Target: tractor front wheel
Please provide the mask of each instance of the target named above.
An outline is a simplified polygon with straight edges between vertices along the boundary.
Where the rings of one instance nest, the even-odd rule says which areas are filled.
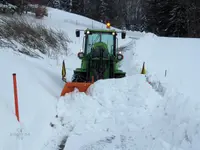
[[[86,77],[84,73],[74,73],[73,77],[72,78],[72,82],[86,82]]]
[[[125,77],[125,74],[115,74],[115,78],[121,78]]]

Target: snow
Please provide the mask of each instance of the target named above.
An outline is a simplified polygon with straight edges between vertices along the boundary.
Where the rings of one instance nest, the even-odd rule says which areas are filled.
[[[198,89],[200,82],[198,79],[200,75],[200,72],[197,70],[198,66],[200,52],[199,49],[200,43],[200,39],[176,38],[168,38],[158,37],[151,35],[147,35],[136,43],[137,47],[136,48],[138,57],[142,60],[146,62],[147,71],[153,75],[154,73],[160,80],[164,80],[166,82],[170,82],[171,85],[186,95],[191,96],[192,99],[196,99],[198,96]],[[165,69],[167,71],[167,75],[165,78]],[[197,80],[192,80],[192,78],[195,79]]]
[[[10,110],[9,120],[16,124],[17,123],[13,115],[14,109],[13,87],[12,78],[12,73],[16,73],[17,77],[18,90],[19,96],[18,95],[19,101],[19,109],[21,124],[28,127],[28,132],[31,136],[27,137],[27,139],[31,138],[33,141],[32,143],[27,143],[27,146],[30,146],[30,144],[34,145],[35,141],[39,147],[40,145],[39,140],[41,143],[44,135],[45,137],[48,132],[52,128],[48,127],[49,122],[52,117],[51,116],[56,112],[53,112],[55,103],[55,99],[58,95],[57,94],[62,88],[59,89],[59,82],[61,86],[62,84],[59,76],[52,71],[51,68],[46,68],[49,66],[32,59],[28,58],[28,56],[24,57],[17,56],[14,52],[14,54],[8,50],[1,52],[0,57],[0,67],[2,71],[0,82],[3,83],[1,87],[1,94],[0,96],[4,103],[9,106],[7,111]],[[1,122],[6,125],[12,123],[9,121],[6,122],[8,116],[5,116],[5,113],[1,112],[2,114],[2,119],[5,118],[6,120]],[[42,138],[38,140],[38,134]],[[8,131],[6,134],[10,134],[8,129]],[[0,129],[5,129],[5,126]],[[11,140],[9,143],[12,144]],[[15,130],[11,132],[16,132]],[[46,130],[47,132],[43,134]],[[24,143],[26,147],[26,143],[24,142]],[[1,136],[4,137],[4,134]],[[9,144],[6,146],[10,146]]]
[[[28,17],[30,21],[37,23],[41,23],[53,28],[62,30],[69,36],[72,41],[70,44],[70,52],[68,56],[61,56],[55,60],[43,55],[44,59],[35,59],[11,50],[11,49],[1,48],[0,53],[0,68],[1,72],[0,77],[0,116],[1,120],[0,129],[0,150],[11,150],[24,149],[35,150],[39,149],[44,150],[54,150],[58,148],[64,138],[66,141],[64,150],[126,150],[130,149],[177,150],[198,150],[200,134],[199,124],[200,104],[198,100],[199,71],[197,70],[199,51],[199,39],[177,38],[172,38],[158,37],[150,33],[144,33],[128,31],[126,40],[119,39],[119,44],[122,45],[132,42],[132,49],[123,52],[124,58],[121,64],[121,69],[127,72],[127,77],[120,79],[99,80],[89,87],[87,93],[81,93],[76,90],[64,97],[60,97],[60,93],[64,85],[61,79],[61,70],[63,58],[65,60],[67,72],[67,80],[70,81],[74,69],[80,66],[80,61],[76,56],[82,45],[82,37],[78,38],[74,37],[76,28],[84,29],[88,27],[101,28],[106,28],[103,24],[88,18],[54,9],[49,8],[49,17],[46,17],[42,20],[38,20]],[[15,117],[12,76],[13,72],[17,74],[17,81],[19,102],[20,124]],[[144,61],[148,73],[142,76],[140,73]],[[20,133],[19,129],[23,129],[23,139],[19,140],[15,136]],[[165,70],[168,71],[165,77]]]

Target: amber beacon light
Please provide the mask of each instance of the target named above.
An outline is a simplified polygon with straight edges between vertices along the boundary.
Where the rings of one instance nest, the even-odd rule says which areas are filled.
[[[109,30],[111,25],[108,21],[108,23],[106,23],[106,26]]]

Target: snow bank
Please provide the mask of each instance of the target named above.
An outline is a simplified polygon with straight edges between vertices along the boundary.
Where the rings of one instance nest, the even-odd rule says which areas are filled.
[[[152,34],[148,34],[136,42],[136,48],[135,53],[137,54],[135,58],[141,67],[143,62],[145,62],[148,73],[158,79],[166,83],[170,83],[170,85],[177,89],[184,94],[189,96],[193,99],[198,99],[198,88],[200,84],[200,80],[198,80],[200,73],[197,69],[198,68],[200,52],[199,50],[200,44],[200,39],[180,38],[171,38],[157,37]],[[165,75],[165,70],[166,72],[166,78]]]
[[[184,149],[196,149],[200,146],[198,142],[199,134],[199,129],[198,127],[200,122],[199,118],[200,116],[198,94],[198,89],[199,81],[198,79],[200,71],[196,70],[198,63],[198,57],[199,53],[198,49],[199,45],[199,39],[177,38],[170,38],[158,37],[152,34],[148,34],[136,42],[135,46],[133,59],[135,60],[134,65],[141,66],[138,68],[142,69],[142,63],[145,62],[146,66],[147,73],[146,78],[151,84],[155,91],[157,91],[164,98],[161,102],[157,111],[155,112],[154,117],[158,114],[157,118],[155,122],[157,122],[156,128],[160,129],[160,133],[158,133],[159,137],[161,134],[164,140],[173,145],[180,147]],[[165,70],[167,71],[165,77]],[[138,72],[142,70],[138,70]]]
[[[114,79],[101,81],[97,82],[88,89],[88,95],[82,93],[78,93],[75,91],[59,99],[58,107],[57,110],[58,116],[62,121],[62,123],[57,123],[56,126],[59,126],[59,124],[64,124],[65,128],[65,132],[68,133],[67,128],[71,129],[73,126],[73,129],[68,136],[69,136],[65,150],[73,148],[78,150],[79,148],[84,149],[83,147],[87,147],[91,144],[103,138],[111,136],[115,136],[112,146],[110,144],[102,143],[106,144],[108,149],[113,148],[121,143],[119,141],[120,135],[126,136],[126,133],[131,132],[135,134],[138,132],[142,132],[143,128],[147,127],[150,121],[149,114],[156,109],[156,105],[160,100],[158,94],[153,91],[149,85],[145,82],[145,78],[139,75],[127,78],[115,80]],[[145,146],[141,143],[128,143],[127,147],[133,148],[133,144],[137,144],[139,148]],[[144,135],[139,135],[141,136],[136,139],[143,138]],[[151,101],[152,97],[155,97],[154,102]],[[129,84],[131,80],[133,84]]]
[[[186,106],[187,99],[183,95],[175,93],[177,94],[173,97],[171,93],[167,93],[164,98],[154,91],[149,84],[145,81],[145,77],[140,75],[135,75],[126,78],[114,80],[115,79],[107,80],[102,80],[97,82],[89,88],[87,94],[75,91],[59,99],[57,110],[58,119],[54,120],[55,127],[54,136],[59,135],[60,140],[56,141],[59,142],[64,135],[68,137],[65,148],[65,150],[73,149],[78,150],[105,149],[103,150],[116,149],[168,149],[173,148],[177,150],[186,149],[197,149],[200,145],[198,144],[199,132],[198,126],[196,126],[198,121],[192,120],[192,116],[188,114],[183,114],[183,111]],[[189,109],[193,105],[188,105]]]
[[[58,145],[64,135],[68,137],[65,148],[65,150],[73,149],[76,150],[91,150],[92,148],[96,150],[101,149],[107,150],[112,149],[121,149],[125,148],[130,149],[167,149],[182,150],[188,149],[197,150],[200,145],[198,141],[200,135],[199,122],[199,104],[192,102],[182,94],[172,89],[167,89],[165,94],[162,98],[146,81],[145,76],[139,75],[135,75],[120,79],[101,80],[97,82],[89,88],[87,94],[75,91],[59,99],[57,107],[57,113],[58,117],[53,122],[55,125],[54,133],[52,137],[56,137]]]
[[[1,114],[1,126],[0,130],[2,138],[1,137],[1,146],[3,146],[5,150],[8,149],[14,150],[17,146],[16,140],[12,141],[13,136],[9,141],[8,138],[3,138],[4,137],[8,137],[12,134],[16,134],[17,130],[20,126],[17,121],[15,116],[14,103],[13,88],[12,73],[16,73],[17,77],[18,94],[19,102],[19,109],[21,125],[25,129],[27,134],[30,134],[23,140],[23,148],[28,148],[39,149],[46,139],[51,129],[49,125],[51,117],[54,114],[56,99],[59,95],[63,85],[62,84],[59,74],[57,74],[56,67],[52,68],[44,61],[39,61],[30,57],[22,55],[20,57],[19,53],[14,53],[8,49],[0,51],[0,66],[1,70],[0,81],[1,84],[0,89],[0,96],[2,105]]]

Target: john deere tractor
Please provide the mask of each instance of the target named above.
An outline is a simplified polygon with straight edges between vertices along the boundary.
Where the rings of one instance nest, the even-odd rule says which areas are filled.
[[[123,59],[123,55],[119,52],[117,51],[118,47],[118,43],[117,34],[121,32],[121,39],[125,39],[126,34],[124,31],[120,32],[118,32],[114,30],[101,30],[88,29],[84,30],[76,30],[76,37],[80,37],[80,31],[84,31],[85,37],[84,35],[83,42],[83,51],[82,51],[78,53],[78,57],[82,60],[81,64],[81,68],[77,68],[74,72],[71,83],[66,83],[61,95],[65,95],[64,94],[72,91],[75,87],[79,89],[79,91],[84,91],[94,82],[100,79],[119,78],[125,77],[126,73],[121,70],[119,70],[119,62]],[[82,87],[85,86],[85,88]]]
[[[84,51],[78,53],[78,57],[82,60],[81,68],[77,68],[74,72],[72,82],[90,82],[92,81],[92,77],[94,77],[94,81],[96,81],[100,79],[117,78],[121,78],[125,76],[125,72],[122,71],[118,69],[118,62],[122,60],[123,59],[123,55],[117,52],[117,32],[114,30],[96,30],[88,29],[84,31],[85,35],[83,42],[83,47]],[[76,30],[76,37],[80,37],[80,30]],[[125,32],[122,32],[121,35],[122,39],[126,38],[125,37]]]

